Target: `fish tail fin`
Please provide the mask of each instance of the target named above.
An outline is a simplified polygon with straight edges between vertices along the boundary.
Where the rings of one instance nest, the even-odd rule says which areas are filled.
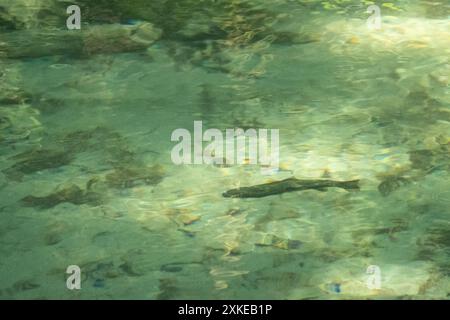
[[[341,187],[347,190],[360,190],[359,181],[360,181],[358,178],[357,180],[353,180],[340,182],[340,187]]]

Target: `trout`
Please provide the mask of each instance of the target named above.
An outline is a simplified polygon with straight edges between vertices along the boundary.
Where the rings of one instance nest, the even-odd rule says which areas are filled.
[[[322,180],[304,180],[293,178],[289,178],[283,180],[246,187],[242,187],[226,191],[222,194],[224,197],[241,198],[258,198],[272,195],[281,194],[287,192],[306,190],[311,189],[321,191],[327,191],[327,188],[332,187],[341,188],[347,190],[359,190],[359,180],[344,181]]]

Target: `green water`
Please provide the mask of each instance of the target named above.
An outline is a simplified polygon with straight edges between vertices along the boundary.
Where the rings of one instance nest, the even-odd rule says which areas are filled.
[[[66,30],[66,4],[55,1],[0,1],[0,299],[448,299],[450,292],[450,107],[450,7],[448,1],[374,1],[381,10],[381,29],[368,28],[370,1],[259,0],[147,1],[72,1],[81,8],[81,30]],[[174,130],[182,128],[194,133],[194,121],[202,121],[204,129],[279,129],[279,170],[267,170],[259,164],[174,164],[170,156],[177,142],[170,141]],[[258,198],[224,198],[223,191],[290,178],[343,181],[359,179],[360,191],[333,188],[290,192]],[[68,265],[80,266],[81,289],[69,290],[66,285]],[[377,266],[381,281],[376,288],[370,286],[369,266]]]

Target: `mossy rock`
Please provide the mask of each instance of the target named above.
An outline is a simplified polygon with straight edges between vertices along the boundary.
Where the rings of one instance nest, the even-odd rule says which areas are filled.
[[[56,191],[46,196],[39,197],[30,195],[23,198],[21,201],[24,206],[35,207],[41,209],[47,209],[52,208],[59,204],[67,202],[76,205],[88,204],[91,205],[97,205],[101,204],[101,195],[93,192],[83,190],[76,185],[72,184],[62,189]]]
[[[11,30],[18,30],[40,28],[65,28],[66,24],[65,22],[67,18],[66,9],[70,4],[66,2],[54,0],[41,0],[37,1],[21,0],[16,0],[12,1],[6,0],[0,0],[0,30],[10,31]]]
[[[9,178],[16,179],[16,178],[26,174],[30,174],[44,170],[56,168],[69,164],[73,159],[73,155],[69,153],[61,151],[56,150],[42,149],[24,152],[12,158],[18,160],[15,164],[8,169],[3,171]]]
[[[106,182],[109,187],[116,188],[131,188],[140,185],[157,185],[163,180],[164,176],[164,170],[162,166],[158,165],[155,165],[151,167],[124,167],[118,168],[113,172],[106,176]]]
[[[403,185],[409,184],[410,182],[409,180],[403,177],[397,176],[389,176],[391,177],[387,177],[379,184],[378,189],[380,193],[384,196],[387,196],[399,188]]]

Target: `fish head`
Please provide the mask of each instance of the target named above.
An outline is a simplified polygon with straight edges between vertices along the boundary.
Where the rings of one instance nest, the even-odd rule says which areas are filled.
[[[233,189],[226,191],[222,193],[222,196],[227,198],[238,197],[240,193],[240,189]]]

